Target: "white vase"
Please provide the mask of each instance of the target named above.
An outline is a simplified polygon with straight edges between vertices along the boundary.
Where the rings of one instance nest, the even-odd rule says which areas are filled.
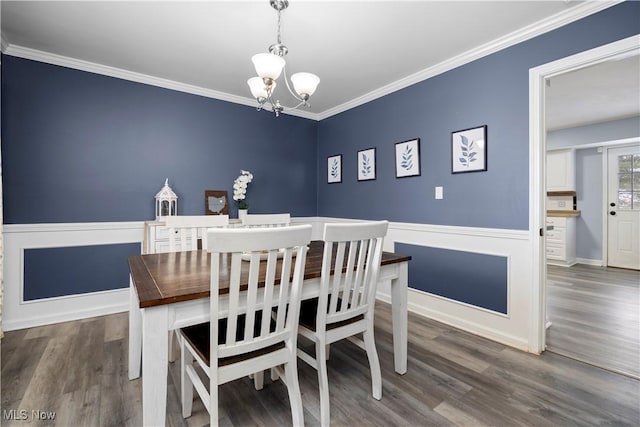
[[[238,217],[241,221],[247,215],[248,211],[248,209],[238,209]]]

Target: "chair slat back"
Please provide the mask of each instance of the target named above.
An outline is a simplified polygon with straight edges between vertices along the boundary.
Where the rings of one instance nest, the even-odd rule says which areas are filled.
[[[248,227],[281,227],[290,225],[291,221],[290,214],[288,213],[284,213],[282,214],[248,214],[243,217],[242,222],[243,226]]]
[[[219,322],[211,321],[211,360],[221,357],[228,357],[261,349],[284,341],[295,348],[301,291],[308,245],[311,235],[311,225],[299,225],[283,228],[230,228],[209,230],[208,249],[211,253],[211,313],[218,313],[219,289],[228,286],[229,309],[224,344],[218,345]],[[276,309],[276,319],[272,323],[272,308]],[[230,256],[230,263],[224,260]]]
[[[229,219],[228,215],[205,215],[201,216],[170,216],[165,219],[165,227],[168,231],[169,252],[198,250],[198,237],[202,242],[202,249],[206,249],[208,240],[207,229],[215,227],[226,227],[229,223]]]
[[[321,286],[316,323],[318,328],[322,328],[329,324],[343,321],[373,311],[377,282],[382,256],[383,240],[386,235],[388,227],[388,221],[377,221],[375,222],[340,224],[326,224],[323,239],[325,241],[321,277]]]

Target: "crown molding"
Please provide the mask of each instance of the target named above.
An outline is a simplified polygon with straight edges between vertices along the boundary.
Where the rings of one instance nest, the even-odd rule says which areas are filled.
[[[389,84],[342,104],[322,112],[318,114],[318,120],[322,120],[379,98],[458,67],[548,32],[623,2],[625,0],[614,0],[596,1],[590,0],[542,20],[480,46]]]
[[[135,72],[78,59],[20,46],[9,44],[3,50],[5,54],[17,57],[98,74],[136,82],[178,91],[252,107],[256,107],[255,99],[230,94],[180,82]],[[291,110],[283,113],[318,121],[317,114],[299,110]]]
[[[302,110],[291,110],[284,113],[290,115],[319,121],[366,103],[491,54],[553,30],[623,2],[624,0],[588,0],[583,3],[485,44],[389,84],[342,104],[319,113],[314,113]],[[251,98],[243,97],[171,80],[59,55],[11,44],[4,35],[0,33],[2,52],[8,55],[113,77],[229,102],[255,107],[257,102]]]
[[[5,53],[6,50],[9,45],[9,43],[7,40],[6,36],[0,30],[0,52]]]

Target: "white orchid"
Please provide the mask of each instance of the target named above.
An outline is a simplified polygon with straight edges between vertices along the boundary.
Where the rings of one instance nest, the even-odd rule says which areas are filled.
[[[241,170],[241,174],[235,179],[233,187],[234,190],[233,199],[238,202],[238,209],[248,209],[248,205],[245,200],[248,185],[253,179],[253,175],[249,171]]]

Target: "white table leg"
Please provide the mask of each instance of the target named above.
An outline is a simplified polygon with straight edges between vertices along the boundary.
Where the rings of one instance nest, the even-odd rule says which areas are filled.
[[[142,322],[138,299],[135,287],[131,279],[130,280],[130,297],[129,320],[129,333],[128,360],[129,366],[128,370],[129,380],[140,378],[141,359],[142,353]]]
[[[143,426],[164,426],[166,417],[167,387],[168,361],[168,307],[164,305],[142,309],[142,362],[144,369],[142,377],[142,392]]]
[[[395,371],[400,374],[405,374],[407,371],[407,352],[408,330],[407,296],[408,290],[408,262],[402,262],[398,264],[399,273],[397,278],[391,281],[392,312],[394,355],[394,359]]]

